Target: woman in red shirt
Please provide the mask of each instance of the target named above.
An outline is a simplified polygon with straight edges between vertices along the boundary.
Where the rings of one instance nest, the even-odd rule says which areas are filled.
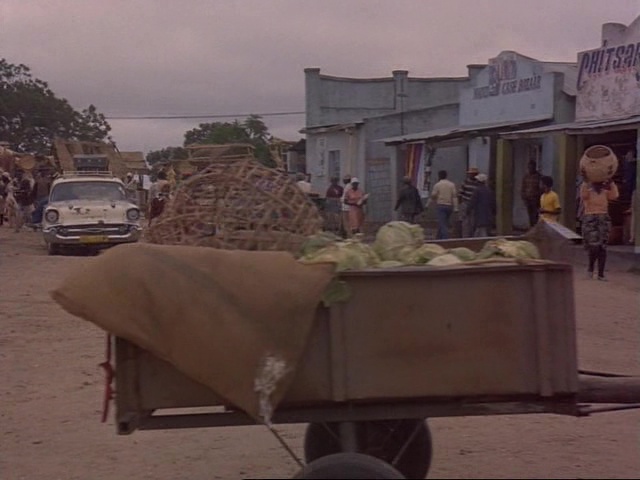
[[[583,244],[588,253],[589,266],[588,271],[588,278],[593,278],[595,264],[598,263],[598,280],[605,281],[604,272],[607,257],[606,248],[611,227],[611,221],[608,212],[608,203],[618,198],[619,192],[615,183],[609,181],[602,183],[583,183],[580,188],[580,197],[582,201],[584,212],[582,219],[582,228]]]

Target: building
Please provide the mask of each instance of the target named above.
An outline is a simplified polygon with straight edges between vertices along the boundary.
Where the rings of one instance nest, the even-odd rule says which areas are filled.
[[[498,159],[499,169],[510,171],[516,163],[514,145],[522,141],[554,142],[556,146],[553,174],[561,199],[563,210],[560,221],[566,226],[573,229],[577,228],[577,187],[579,183],[579,160],[585,149],[592,145],[601,144],[610,147],[618,156],[619,168],[614,178],[621,192],[621,198],[609,206],[613,225],[610,243],[623,243],[629,239],[630,213],[632,209],[637,219],[640,212],[640,199],[636,198],[633,207],[631,203],[632,191],[637,183],[637,153],[640,143],[640,15],[628,26],[616,23],[607,23],[602,26],[602,42],[599,47],[577,53],[578,71],[575,82],[576,94],[575,121],[544,127],[524,129],[502,135]],[[635,251],[640,254],[640,224],[635,221]],[[511,200],[505,191],[499,202],[505,207]],[[508,231],[510,226],[507,218],[502,218],[503,231]]]
[[[489,176],[492,185],[499,193],[500,198],[509,199],[500,205],[501,210],[499,219],[507,224],[498,226],[501,231],[528,228],[528,215],[519,194],[519,183],[529,161],[535,162],[541,171],[548,174],[553,174],[555,152],[558,146],[553,138],[515,141],[512,146],[514,162],[510,166],[510,170],[499,169],[505,165],[496,163],[500,134],[528,126],[541,126],[573,121],[575,108],[575,83],[577,68],[575,63],[560,63],[540,61],[512,51],[505,51],[488,61],[487,65],[469,65],[470,84],[460,90],[459,109],[459,123],[453,127],[424,131],[409,135],[404,135],[383,139],[386,145],[396,148],[396,156],[403,157],[402,151],[411,152],[420,149],[426,173],[425,185],[433,184],[438,170],[443,168],[449,171],[449,177],[457,183],[462,182],[466,168],[475,167]],[[440,152],[449,151],[456,148],[465,150],[465,161],[462,167],[448,162],[436,162]]]
[[[368,220],[373,223],[383,223],[392,219],[393,206],[400,178],[404,173],[404,164],[380,142],[381,138],[429,129],[454,126],[458,124],[458,103],[460,96],[460,89],[468,84],[468,77],[452,78],[411,78],[405,70],[394,71],[391,77],[363,79],[346,78],[322,75],[319,68],[306,68],[305,73],[306,127],[300,132],[306,134],[306,167],[311,179],[313,191],[323,196],[333,177],[342,177],[347,174],[358,177],[363,187],[370,195],[367,213]],[[459,150],[458,154],[461,158],[465,153]]]

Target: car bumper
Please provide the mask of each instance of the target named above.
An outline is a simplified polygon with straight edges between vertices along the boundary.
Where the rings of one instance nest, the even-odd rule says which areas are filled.
[[[127,233],[76,233],[67,233],[63,234],[59,233],[57,228],[43,229],[43,235],[45,242],[49,244],[64,245],[92,246],[111,245],[136,242],[141,238],[141,229],[138,227],[131,227]]]

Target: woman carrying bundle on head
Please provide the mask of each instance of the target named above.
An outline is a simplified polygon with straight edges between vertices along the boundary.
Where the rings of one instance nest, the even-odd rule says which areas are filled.
[[[617,199],[620,194],[616,185],[611,179],[603,182],[583,182],[580,188],[580,197],[583,207],[582,228],[583,244],[588,254],[588,278],[593,278],[595,264],[598,263],[598,280],[605,281],[604,271],[607,257],[606,248],[611,227],[611,220],[608,213],[608,206],[609,202]]]

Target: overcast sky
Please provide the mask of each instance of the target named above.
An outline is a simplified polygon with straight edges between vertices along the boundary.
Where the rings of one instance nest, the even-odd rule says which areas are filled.
[[[320,67],[324,74],[358,78],[389,77],[393,69],[405,69],[414,77],[466,75],[466,64],[483,63],[503,50],[512,50],[545,61],[575,61],[577,52],[599,47],[602,22],[631,23],[640,13],[640,0],[233,0],[0,0],[0,57],[29,66],[36,77],[48,82],[57,96],[65,98],[78,110],[92,103],[106,116],[203,115],[227,115],[278,112],[300,112],[304,110],[304,67]],[[177,120],[113,120],[113,137],[122,151],[145,151],[182,144],[184,131],[213,119]],[[304,115],[264,117],[272,134],[293,141],[302,137],[297,131],[304,127]]]

